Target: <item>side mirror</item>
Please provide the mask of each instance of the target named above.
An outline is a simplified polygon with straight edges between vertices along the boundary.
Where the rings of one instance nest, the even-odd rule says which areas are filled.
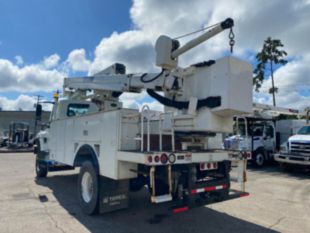
[[[42,105],[41,104],[37,104],[36,107],[36,118],[37,120],[41,120],[42,112]]]

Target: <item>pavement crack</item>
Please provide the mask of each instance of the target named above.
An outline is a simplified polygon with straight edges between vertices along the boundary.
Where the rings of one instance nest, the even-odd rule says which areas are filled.
[[[279,199],[277,200],[281,201],[294,204],[302,204],[300,202],[288,200],[286,199]]]
[[[282,217],[280,218],[273,224],[268,227],[270,229],[274,228],[275,226],[281,223],[281,221],[282,221],[287,217]]]
[[[56,220],[50,213],[48,210],[46,205],[45,202],[40,201],[40,202],[42,205],[44,209],[44,211],[46,214],[50,219],[53,223],[55,227],[55,228],[59,229],[62,233],[66,233],[66,231],[58,225],[57,221]],[[36,196],[32,189],[28,186],[30,185],[27,186],[30,192],[31,193],[35,196]],[[38,199],[40,200],[40,196],[42,195],[39,195]],[[45,195],[44,196],[47,198]]]
[[[47,209],[47,206],[43,203],[41,204],[44,206],[44,210],[47,215],[51,220],[54,224],[55,227],[61,231],[61,232],[66,233],[66,231],[62,228],[59,226],[57,222],[54,218],[49,212]]]

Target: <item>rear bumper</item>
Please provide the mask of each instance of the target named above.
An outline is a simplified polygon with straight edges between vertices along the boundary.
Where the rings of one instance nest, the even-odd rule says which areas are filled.
[[[279,154],[274,154],[274,159],[278,162],[282,163],[295,164],[299,165],[310,166],[310,157],[304,156],[300,156],[292,154],[284,153],[277,153]]]
[[[189,164],[207,162],[219,162],[227,160],[236,160],[246,158],[244,154],[238,151],[213,150],[215,151],[195,152],[143,152],[121,151],[117,151],[117,160],[124,162],[128,162],[147,165],[148,166],[158,166],[180,164]],[[175,161],[172,163],[168,162],[163,164],[160,159],[156,160],[156,157],[161,158],[159,157],[164,154],[170,157],[172,153],[175,157]]]
[[[186,211],[194,208],[212,204],[220,202],[227,201],[243,197],[246,197],[250,195],[248,192],[244,192],[237,190],[230,189],[227,197],[223,199],[219,199],[215,197],[213,198],[207,198],[209,199],[204,201],[200,199],[200,202],[190,203],[192,204],[186,205],[177,205],[172,207],[171,210],[174,214]]]

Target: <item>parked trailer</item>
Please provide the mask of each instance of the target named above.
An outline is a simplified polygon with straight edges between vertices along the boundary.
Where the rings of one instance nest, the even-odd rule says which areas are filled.
[[[11,122],[9,126],[9,135],[7,145],[10,148],[22,148],[29,147],[30,145],[29,125],[28,123],[22,122]]]
[[[90,214],[98,212],[103,213],[128,207],[128,192],[140,190],[146,186],[149,190],[151,203],[171,202],[173,212],[177,213],[199,205],[246,196],[244,184],[246,180],[246,159],[240,151],[225,150],[220,147],[217,139],[210,139],[218,134],[232,132],[232,115],[252,112],[252,68],[250,64],[235,58],[227,57],[215,61],[203,62],[183,69],[177,66],[178,56],[222,31],[233,27],[233,20],[227,19],[199,37],[180,47],[179,42],[166,36],[160,36],[156,43],[156,64],[163,69],[159,74],[126,74],[124,65],[116,64],[90,77],[76,78],[67,78],[64,82],[64,100],[56,97],[49,128],[39,133],[36,139],[35,152],[37,156],[36,163],[37,177],[46,177],[49,171],[81,167],[78,180],[78,196],[80,205],[85,213]],[[146,89],[148,94],[165,106],[164,111],[155,120],[149,108],[145,105],[141,111],[123,108],[118,96],[125,92],[136,93]],[[241,191],[231,189],[231,168],[237,171],[236,179],[241,185]],[[162,91],[164,96],[155,92]]]

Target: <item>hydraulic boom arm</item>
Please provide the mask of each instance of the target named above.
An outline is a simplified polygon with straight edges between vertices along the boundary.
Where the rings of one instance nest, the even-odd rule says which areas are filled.
[[[232,19],[228,18],[200,36],[190,41],[183,46],[179,48],[179,42],[166,36],[160,36],[156,43],[157,65],[162,68],[162,72],[156,74],[143,73],[145,74],[125,74],[125,67],[120,64],[116,64],[90,77],[74,78],[66,78],[64,82],[64,89],[87,90],[101,90],[119,92],[141,92],[143,89],[148,90],[165,91],[174,94],[182,89],[183,77],[183,73],[178,70],[174,70],[177,66],[177,58],[182,54],[211,38],[224,30],[233,27],[234,23]],[[118,66],[121,69],[117,69]]]

